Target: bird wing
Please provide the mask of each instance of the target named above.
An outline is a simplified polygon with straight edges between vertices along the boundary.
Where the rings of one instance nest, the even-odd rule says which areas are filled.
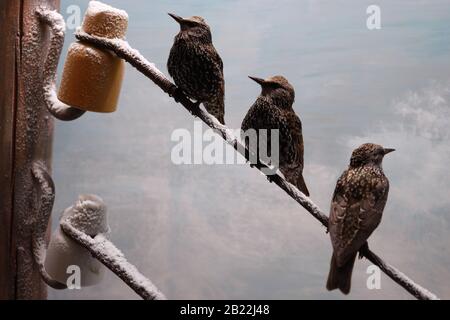
[[[225,86],[223,74],[223,62],[219,55],[212,44],[205,44],[194,42],[190,42],[183,39],[177,39],[170,52],[168,63],[168,69],[169,73],[176,83],[189,97],[199,101],[209,101],[212,97],[217,98],[224,99],[224,94]],[[220,102],[223,106],[223,101]]]
[[[210,67],[206,69],[213,74],[218,78],[223,79],[223,67],[224,69],[223,61],[215,48],[213,44],[209,44],[202,47],[197,46],[196,48],[202,52],[198,52],[193,59],[197,58],[201,62],[206,66]]]
[[[223,61],[222,59],[215,48],[213,44],[211,44],[211,46],[210,50],[212,54],[212,60],[216,62],[220,71],[222,71],[221,72],[223,76],[223,72],[224,66]]]
[[[338,266],[343,266],[365,243],[369,237],[379,224],[381,220],[382,214],[387,200],[389,185],[387,179],[383,179],[375,185],[374,190],[366,194],[360,199],[353,198],[350,194],[350,189],[344,186],[344,179],[340,178],[338,182],[333,198],[330,211],[329,228],[334,251],[337,260]]]
[[[304,162],[304,147],[302,129],[302,124],[300,118],[296,115],[294,111],[289,111],[285,116],[285,120],[286,126],[280,125],[280,141],[286,141],[288,142],[283,144],[286,150],[281,150],[280,157],[286,158],[286,160],[281,159],[280,163],[286,163],[288,167],[298,170],[298,169],[303,170]]]
[[[273,118],[277,117],[272,114],[276,111],[270,105],[264,98],[259,97],[255,102],[250,108],[243,120],[241,127],[242,130],[245,131],[249,129],[253,129],[257,130],[264,129],[270,129],[277,128]]]

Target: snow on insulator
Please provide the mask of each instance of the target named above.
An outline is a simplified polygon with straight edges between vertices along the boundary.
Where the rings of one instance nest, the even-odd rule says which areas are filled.
[[[62,218],[69,222],[74,227],[92,237],[94,237],[101,233],[109,233],[109,228],[107,218],[107,210],[106,206],[101,198],[95,195],[81,195],[75,204],[71,207],[65,210]]]
[[[123,10],[118,9],[98,1],[91,1],[86,12],[82,26],[82,28],[86,33],[100,37],[113,38],[124,38],[128,27],[128,14]]]

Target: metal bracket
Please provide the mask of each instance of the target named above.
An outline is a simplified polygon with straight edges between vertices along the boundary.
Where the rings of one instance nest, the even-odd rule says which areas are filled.
[[[32,168],[33,177],[34,177],[36,181],[37,187],[40,192],[40,201],[36,223],[32,236],[32,247],[33,257],[44,282],[51,287],[59,290],[68,288],[67,286],[55,280],[49,275],[45,269],[44,263],[45,261],[47,248],[45,238],[49,220],[53,207],[55,195],[55,187],[52,179],[43,163],[39,162],[34,162]]]
[[[85,223],[75,214],[80,211],[84,214],[98,210],[104,205],[96,202],[97,196],[92,195],[88,195],[89,202],[80,203],[80,201],[70,208],[71,214],[65,214],[60,221],[60,226],[64,233],[81,246],[88,250],[92,255],[121,279],[140,296],[144,299],[149,300],[165,300],[165,297],[150,280],[141,274],[134,265],[128,262],[123,254],[107,237],[110,228],[104,226],[97,228],[105,231],[103,233],[99,233],[95,236],[89,235],[81,230],[81,226]],[[47,249],[45,236],[55,197],[55,188],[54,183],[45,166],[40,162],[35,162],[32,168],[32,172],[36,182],[36,187],[39,191],[40,195],[40,203],[33,233],[33,254],[35,262],[38,266],[43,280],[46,284],[55,289],[66,289],[67,286],[53,279],[47,272],[44,265]],[[81,218],[85,217],[81,214]]]
[[[57,98],[56,89],[56,76],[57,68],[64,42],[65,32],[65,22],[61,14],[56,11],[46,9],[41,7],[35,12],[41,21],[48,25],[52,33],[50,43],[45,61],[43,74],[44,78],[44,98],[48,111],[56,118],[63,121],[70,121],[78,119],[85,114],[85,111],[70,106],[62,102]]]

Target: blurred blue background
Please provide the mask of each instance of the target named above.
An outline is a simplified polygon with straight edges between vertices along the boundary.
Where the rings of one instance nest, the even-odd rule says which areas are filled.
[[[249,1],[129,1],[109,0],[108,4],[127,10],[130,18],[127,40],[166,74],[166,60],[178,27],[166,12],[173,12],[183,16],[199,15],[205,17],[212,29],[215,46],[224,60],[226,81],[226,122],[236,130],[260,90],[246,75],[265,77],[278,74],[286,76],[296,89],[295,109],[303,121],[305,144],[305,176],[314,200],[326,213],[337,178],[346,167],[353,148],[364,142],[374,142],[398,149],[384,161],[385,172],[391,182],[390,196],[381,224],[370,240],[371,248],[408,275],[443,298],[450,298],[450,190],[450,143],[450,4],[448,0],[380,0],[382,29],[371,31],[366,28],[366,9],[373,2],[364,0],[292,1],[253,0]],[[171,299],[342,299],[343,295],[324,289],[332,250],[324,229],[300,206],[256,171],[241,165],[177,166],[171,163],[172,131],[181,127],[193,131],[193,118],[146,78],[128,65],[118,112],[108,115],[89,113],[77,122],[56,124],[53,168],[57,191],[54,222],[56,228],[59,213],[74,202],[79,194],[92,193],[100,195],[108,205],[112,239],[131,261]],[[49,299],[135,299],[140,298],[109,271],[104,282],[95,287],[63,292],[50,290]],[[383,274],[380,290],[368,290],[366,286],[368,261],[362,260],[356,264],[350,299],[411,299],[410,295]],[[67,7],[79,4],[83,15],[89,1],[62,0],[61,11],[67,19]],[[69,44],[74,41],[73,30],[68,30],[61,68]]]

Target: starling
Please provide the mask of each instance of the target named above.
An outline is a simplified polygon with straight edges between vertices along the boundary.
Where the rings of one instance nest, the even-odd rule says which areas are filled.
[[[223,63],[212,42],[212,37],[210,28],[202,17],[195,16],[188,18],[183,18],[173,14],[169,14],[172,18],[180,24],[180,31],[175,37],[173,46],[170,53],[167,65],[169,73],[174,80],[176,85],[190,98],[200,103],[203,103],[207,111],[214,116],[224,125],[224,94],[225,88],[223,68]]]
[[[339,289],[345,294],[350,293],[352,271],[358,251],[367,246],[367,240],[372,233],[380,223],[382,215],[388,196],[389,182],[382,169],[382,161],[385,155],[396,150],[387,149],[375,144],[368,143],[362,145],[353,151],[349,167],[341,176],[337,182],[331,205],[328,230],[329,230],[333,249],[333,254],[327,284],[327,290]]]
[[[267,129],[267,141],[268,149],[273,155],[273,150],[271,150],[271,135],[268,130],[279,129],[279,168],[287,180],[294,185],[307,196],[309,196],[309,192],[303,177],[304,157],[304,148],[302,130],[302,124],[292,107],[295,99],[295,91],[291,84],[283,76],[275,76],[265,80],[259,78],[249,77],[262,86],[261,94],[248,112],[244,119],[241,127],[243,133],[249,129],[255,129],[259,139],[260,129]],[[248,141],[245,142],[248,148]]]

